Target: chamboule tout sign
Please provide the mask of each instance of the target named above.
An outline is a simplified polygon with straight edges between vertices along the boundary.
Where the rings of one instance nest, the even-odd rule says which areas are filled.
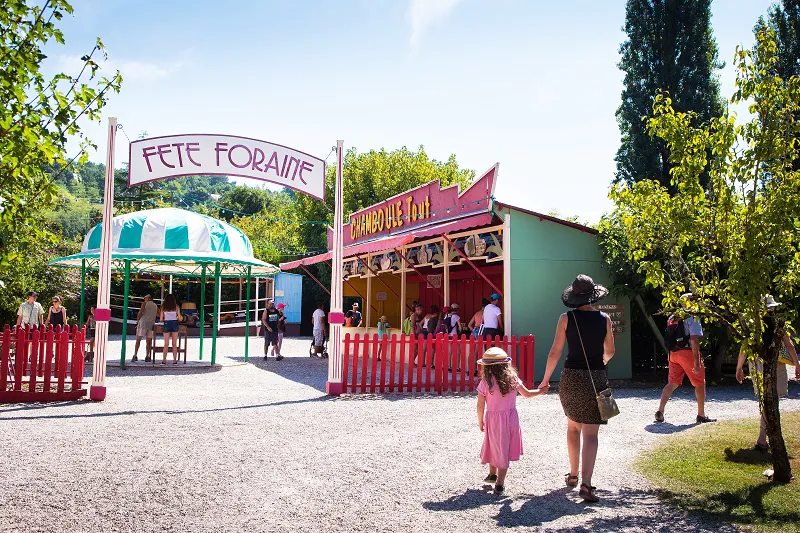
[[[243,177],[261,180],[288,187],[321,200],[325,198],[325,164],[323,160],[300,151],[273,143],[239,136],[206,134],[184,134],[136,140],[130,143],[128,183],[130,187],[157,180],[188,175],[218,175]]]

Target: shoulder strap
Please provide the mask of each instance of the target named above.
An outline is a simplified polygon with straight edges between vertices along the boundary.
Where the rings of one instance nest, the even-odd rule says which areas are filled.
[[[581,335],[576,316],[575,316],[573,311],[569,311],[574,321],[581,345],[584,356],[587,363],[587,368],[593,388],[596,397],[597,393],[596,387],[594,383],[590,366],[587,354],[586,356],[585,348],[583,344]]]

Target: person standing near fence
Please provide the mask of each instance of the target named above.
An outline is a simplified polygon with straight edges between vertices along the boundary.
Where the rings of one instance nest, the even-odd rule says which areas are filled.
[[[565,476],[565,484],[572,489],[578,484],[578,470],[581,466],[580,496],[587,502],[596,502],[600,499],[595,493],[596,488],[591,483],[597,454],[599,426],[607,423],[602,419],[595,390],[600,391],[608,388],[606,365],[615,354],[612,322],[609,316],[591,306],[608,295],[608,289],[594,282],[589,276],[579,274],[562,295],[564,306],[575,309],[559,317],[554,341],[548,356],[545,373],[539,387],[545,390],[549,389],[549,381],[562,355],[565,342],[569,348],[559,384],[559,395],[563,410],[568,420],[567,442],[570,470]]]
[[[503,329],[502,311],[499,307],[501,296],[495,293],[490,296],[490,302],[483,310],[483,334],[484,338],[491,339],[500,334]]]
[[[136,338],[134,350],[134,354],[131,360],[133,362],[138,361],[138,351],[142,338],[145,338],[145,362],[149,362],[151,358],[152,342],[153,344],[155,322],[158,315],[158,307],[153,300],[152,296],[148,294],[144,298],[137,316]]]
[[[468,327],[472,334],[473,338],[477,339],[483,336],[483,313],[486,306],[490,304],[489,300],[485,298],[482,299],[481,308],[473,316],[469,322]]]
[[[323,351],[325,341],[327,326],[325,320],[324,303],[320,300],[317,304],[317,308],[312,315],[312,327],[314,350],[317,355],[321,354]]]
[[[179,322],[181,318],[180,308],[173,294],[168,294],[165,299],[162,306],[160,317],[163,323],[163,329],[164,341],[162,365],[166,365],[167,357],[171,340],[172,344],[173,358],[173,364],[178,364],[178,350]]]
[[[22,303],[18,309],[16,327],[24,327],[29,326],[33,327],[38,326],[43,323],[43,317],[44,313],[43,308],[39,302],[37,302],[38,294],[34,291],[30,291],[27,296],[27,300]]]
[[[518,376],[510,357],[502,348],[494,347],[487,350],[477,362],[482,368],[482,378],[478,385],[477,415],[480,431],[484,433],[484,439],[480,454],[482,464],[489,464],[489,473],[483,482],[494,484],[494,492],[501,495],[504,491],[506,475],[511,461],[517,461],[523,453],[522,434],[516,404],[516,397],[518,393],[527,398],[543,394],[546,390],[528,390]]]
[[[52,300],[52,305],[49,309],[47,318],[44,323],[45,326],[51,325],[54,328],[59,327],[63,330],[67,327],[67,320],[66,309],[61,306],[62,301],[60,296],[54,296]]]
[[[388,336],[389,324],[385,315],[382,315],[379,319],[377,326],[377,335],[379,343],[378,348],[377,356],[377,360],[380,361],[383,354],[383,347],[380,341]]]

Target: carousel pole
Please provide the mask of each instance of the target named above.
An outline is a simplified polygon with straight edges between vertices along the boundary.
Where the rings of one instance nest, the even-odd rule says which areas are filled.
[[[201,273],[200,307],[199,314],[200,327],[199,338],[199,360],[202,361],[203,355],[204,333],[204,311],[205,303],[206,281],[206,264],[203,262]]]
[[[220,296],[219,293],[221,287],[220,280],[220,262],[215,262],[215,283],[214,306],[212,321],[212,342],[211,365],[213,366],[216,361],[216,351],[218,331],[220,322],[219,317]]]
[[[122,330],[122,343],[120,355],[120,366],[124,368],[126,357],[126,346],[128,323],[129,296],[130,280],[130,260],[126,259],[124,263],[124,298],[123,307]]]
[[[106,162],[104,193],[104,207],[100,248],[98,289],[97,302],[95,314],[96,328],[96,336],[95,355],[93,363],[93,372],[89,395],[90,399],[96,401],[103,401],[106,396],[105,378],[106,374],[106,358],[108,339],[108,328],[111,315],[110,304],[110,284],[111,278],[112,244],[113,239],[112,230],[114,190],[114,160],[115,138],[117,126],[117,119],[111,116],[108,121],[108,146]]]
[[[86,270],[86,260],[82,258],[81,263],[81,288],[79,320],[80,323],[77,325],[80,327],[84,324],[85,320],[85,292]]]
[[[245,339],[245,344],[244,359],[247,363],[249,359],[249,348],[250,326],[250,317],[251,277],[252,267],[248,265],[247,270],[246,304]]]
[[[337,140],[336,149],[337,156],[335,186],[335,212],[333,226],[331,292],[331,306],[329,316],[330,331],[328,379],[326,385],[327,394],[337,396],[341,394],[343,389],[343,375],[341,345],[341,332],[344,316],[342,311],[343,303],[343,203],[342,195],[343,185],[343,140]]]

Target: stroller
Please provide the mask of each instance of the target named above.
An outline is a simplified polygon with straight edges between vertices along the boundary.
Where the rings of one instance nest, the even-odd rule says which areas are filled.
[[[322,358],[329,358],[328,349],[328,339],[327,335],[324,339],[321,353],[317,354],[314,343],[314,340],[312,339],[309,353],[310,357],[314,357],[318,355]]]

